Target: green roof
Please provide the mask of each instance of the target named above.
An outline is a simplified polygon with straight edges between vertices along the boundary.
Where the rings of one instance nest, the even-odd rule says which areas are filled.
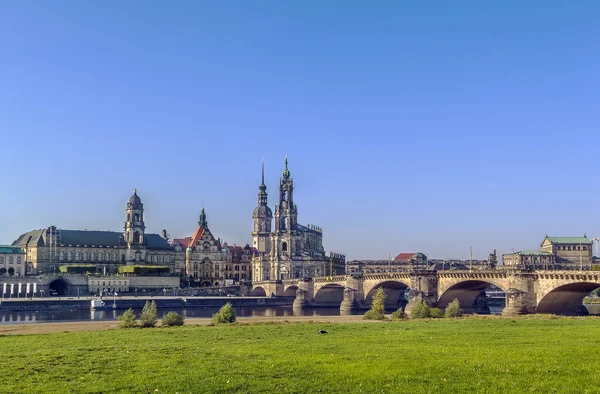
[[[592,241],[586,237],[549,237],[547,236],[544,241],[548,239],[551,243],[558,244],[592,244]]]
[[[25,254],[25,253],[21,248],[8,245],[0,245],[0,254]]]

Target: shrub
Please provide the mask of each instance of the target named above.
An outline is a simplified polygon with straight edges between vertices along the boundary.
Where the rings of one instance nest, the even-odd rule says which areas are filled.
[[[446,318],[450,318],[461,317],[463,313],[462,308],[461,310],[459,300],[455,298],[452,302],[449,303],[445,310],[445,314],[444,314]]]
[[[430,317],[430,308],[425,302],[421,301],[414,305],[411,311],[411,318],[414,319],[426,318]]]
[[[220,308],[220,309],[217,313],[213,314],[212,319],[213,323],[218,324],[225,324],[232,323],[236,322],[236,315],[235,311],[232,306],[232,304],[228,302]]]
[[[402,308],[399,308],[399,309],[395,311],[391,314],[391,318],[394,320],[399,320],[404,318],[405,316],[404,312]]]
[[[5,267],[1,267],[3,268],[0,268],[0,275],[2,275],[6,274],[7,270]]]
[[[162,326],[182,326],[184,323],[184,317],[179,314],[175,312],[168,312],[162,319]]]
[[[73,264],[71,265],[63,265],[59,266],[59,271],[62,273],[77,273],[96,272],[96,266],[91,264]]]
[[[386,296],[385,292],[382,288],[378,288],[373,298],[372,305],[370,310],[363,316],[363,319],[368,320],[384,320],[385,318],[384,314],[385,310],[385,300]]]
[[[15,272],[15,269],[13,267],[9,267],[8,270],[8,272],[9,276],[13,276]]]
[[[118,266],[118,273],[130,273],[139,274],[150,273],[148,274],[155,273],[169,273],[169,266],[163,266],[141,265],[133,265],[131,266]]]
[[[443,318],[444,316],[444,312],[439,308],[430,308],[429,315],[429,317],[434,318]]]
[[[135,314],[132,308],[129,308],[129,309],[119,316],[118,317],[119,322],[119,327],[122,328],[131,328],[136,327],[136,321]]]
[[[154,300],[151,302],[147,301],[144,306],[141,313],[140,318],[140,322],[142,327],[154,327],[156,324],[158,319],[157,316],[157,308]]]

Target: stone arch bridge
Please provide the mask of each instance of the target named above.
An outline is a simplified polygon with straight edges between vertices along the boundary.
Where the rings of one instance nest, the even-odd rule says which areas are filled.
[[[568,315],[586,314],[587,310],[582,303],[584,297],[600,286],[600,271],[553,271],[497,269],[490,270],[455,271],[416,270],[397,273],[336,276],[277,281],[257,282],[252,284],[252,295],[295,297],[294,307],[306,307],[339,306],[343,314],[354,309],[366,308],[371,304],[373,295],[380,287],[386,291],[386,306],[392,309],[406,305],[406,311],[409,315],[412,307],[416,302],[424,301],[430,306],[444,309],[452,300],[458,299],[463,309],[469,313],[489,313],[484,290],[492,284],[506,293],[506,304],[502,315],[514,315],[534,313],[542,313]]]

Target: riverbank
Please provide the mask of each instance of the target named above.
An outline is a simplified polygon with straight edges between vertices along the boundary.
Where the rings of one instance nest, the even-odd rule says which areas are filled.
[[[295,323],[279,324],[260,323],[258,319],[248,320],[257,323],[226,326],[189,325],[182,327],[146,329],[118,329],[99,331],[57,332],[45,335],[0,335],[3,358],[3,380],[0,393],[92,392],[99,393],[213,393],[236,392],[263,393],[366,392],[389,393],[462,393],[549,392],[572,393],[597,392],[600,387],[600,361],[596,352],[600,329],[597,318],[563,318],[539,316],[525,318],[481,317],[475,318],[388,322],[361,322],[358,316],[317,318],[305,317],[313,322],[283,319]]]
[[[52,322],[42,322],[30,324],[24,323],[20,323],[0,325],[0,335],[39,334],[45,334],[65,332],[100,331],[118,329],[118,321],[112,320],[105,320],[103,321]],[[248,317],[238,317],[238,321],[239,325],[257,323],[287,323],[294,322],[299,323],[306,322],[330,324],[363,322],[362,315],[353,315],[349,316],[293,316],[277,317],[279,316],[265,317],[256,316]],[[188,318],[184,320],[186,326],[207,326],[212,323],[211,318]]]

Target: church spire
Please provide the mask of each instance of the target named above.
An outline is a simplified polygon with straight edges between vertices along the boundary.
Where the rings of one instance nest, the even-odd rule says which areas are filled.
[[[261,185],[262,185],[266,184],[264,182],[264,156],[262,159],[261,179]]]

